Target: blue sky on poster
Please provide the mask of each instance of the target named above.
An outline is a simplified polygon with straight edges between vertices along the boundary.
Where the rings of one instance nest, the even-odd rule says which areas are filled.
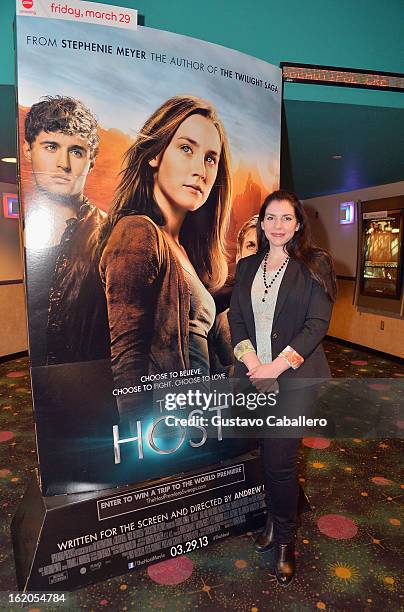
[[[136,31],[124,31],[117,28],[30,17],[18,17],[17,22],[18,48],[18,98],[21,105],[30,106],[45,95],[68,95],[82,100],[94,112],[103,128],[116,128],[133,137],[150,114],[171,95],[186,93],[204,97],[215,105],[227,131],[234,165],[243,159],[256,165],[263,181],[271,190],[274,177],[279,171],[281,81],[279,69],[263,61],[230,49],[188,37],[148,28],[140,28]],[[80,41],[112,46],[112,54],[62,48],[62,40]],[[245,83],[235,79],[235,71],[277,85],[277,93],[256,85]],[[169,64],[172,57],[183,58],[204,64],[204,71]],[[146,51],[146,59],[117,56],[116,51],[117,46]],[[56,40],[57,46],[33,45],[28,36]],[[151,52],[164,54],[168,57],[166,64],[151,60]],[[234,70],[232,79],[220,75],[220,68]],[[208,74],[207,65],[217,66],[217,74]]]

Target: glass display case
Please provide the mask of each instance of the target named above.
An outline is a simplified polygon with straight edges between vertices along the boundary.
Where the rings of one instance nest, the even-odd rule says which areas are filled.
[[[390,210],[383,213],[369,212],[363,214],[362,233],[362,256],[360,284],[361,294],[369,296],[381,297],[399,300],[401,295],[402,273],[403,214],[401,210]]]

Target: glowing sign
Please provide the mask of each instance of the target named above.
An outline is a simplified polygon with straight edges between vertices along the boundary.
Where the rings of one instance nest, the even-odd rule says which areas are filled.
[[[404,76],[398,73],[370,72],[357,69],[350,69],[287,63],[281,63],[283,74],[283,80],[287,82],[299,82],[350,87],[354,87],[400,91],[404,91]]]
[[[354,223],[354,215],[355,205],[354,201],[349,202],[341,203],[339,207],[339,224],[350,224]]]
[[[19,217],[19,213],[18,198],[17,194],[3,193],[3,213],[5,218],[11,218],[16,219]]]

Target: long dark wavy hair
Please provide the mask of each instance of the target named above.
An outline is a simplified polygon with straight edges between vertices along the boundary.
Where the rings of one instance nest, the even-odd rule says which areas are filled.
[[[180,241],[186,251],[191,262],[203,283],[212,290],[217,290],[224,284],[228,272],[225,247],[225,234],[227,229],[230,211],[231,191],[231,174],[229,149],[224,128],[213,106],[206,100],[189,95],[179,95],[166,100],[148,119],[138,134],[134,143],[125,154],[125,165],[112,207],[109,212],[107,220],[99,231],[97,253],[100,257],[113,229],[120,219],[127,215],[146,215],[158,225],[165,226],[165,220],[163,214],[154,198],[154,172],[149,162],[165,150],[183,121],[192,115],[199,114],[211,120],[218,132],[221,143],[221,149],[217,176],[208,198],[202,207],[186,215],[180,233]]]
[[[277,190],[267,196],[262,205],[259,212],[257,226],[257,238],[258,252],[265,252],[271,249],[261,225],[264,219],[267,207],[274,201],[286,200],[293,207],[296,218],[299,224],[299,228],[285,246],[286,251],[290,257],[303,263],[308,269],[311,275],[325,290],[331,301],[335,301],[337,293],[336,278],[332,259],[329,253],[323,249],[315,246],[312,242],[310,229],[307,215],[302,204],[294,193],[284,190]]]

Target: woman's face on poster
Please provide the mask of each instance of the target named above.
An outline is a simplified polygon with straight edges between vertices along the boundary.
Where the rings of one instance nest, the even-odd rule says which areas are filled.
[[[206,202],[217,177],[218,167],[221,151],[221,140],[217,129],[211,120],[199,114],[195,114],[186,118],[179,126],[166,149],[148,163],[155,169],[154,180],[154,196],[157,203],[162,207],[167,206],[183,209],[187,212],[197,210]]]

